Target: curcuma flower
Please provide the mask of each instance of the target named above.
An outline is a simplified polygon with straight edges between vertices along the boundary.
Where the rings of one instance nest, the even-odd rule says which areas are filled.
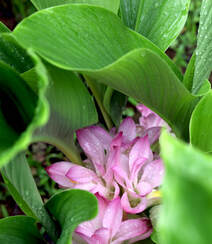
[[[164,172],[164,168],[161,159],[154,159],[153,155],[148,138],[148,135],[142,138],[138,138],[131,147],[131,148],[125,151],[120,150],[117,154],[116,161],[113,167],[113,169],[116,181],[122,186],[124,192],[121,198],[121,203],[124,210],[129,213],[139,213],[143,211],[150,205],[153,203],[153,199],[157,195],[153,193],[155,190],[162,182]],[[120,140],[122,139],[120,136]]]
[[[66,162],[62,162],[56,163],[52,165],[47,168],[47,172],[52,179],[58,183],[61,187],[68,188],[75,188],[87,190],[94,194],[99,192],[99,195],[104,197],[108,199],[112,199],[116,198],[119,194],[119,188],[118,184],[114,180],[113,172],[112,168],[116,151],[114,150],[116,147],[116,138],[113,139],[112,136],[100,127],[96,126],[92,126],[90,127],[84,128],[77,131],[77,138],[80,145],[88,158],[85,162],[85,167],[77,165],[72,163]]]
[[[81,129],[77,131],[77,139],[86,156],[83,167],[69,162],[62,162],[56,163],[48,167],[47,171],[50,177],[62,187],[67,188],[75,188],[87,190],[96,195],[99,201],[99,214],[96,219],[82,224],[76,230],[79,236],[89,243],[96,244],[117,244],[127,240],[129,241],[123,243],[133,243],[137,240],[143,239],[150,235],[151,229],[147,218],[123,220],[123,211],[127,213],[134,214],[143,212],[146,208],[155,204],[161,198],[158,189],[162,182],[164,173],[163,163],[158,155],[152,151],[151,145],[157,141],[160,133],[161,127],[165,126],[169,130],[168,126],[160,117],[141,104],[138,108],[142,115],[140,119],[140,124],[135,124],[132,118],[129,117],[123,120],[117,132],[114,128],[109,132],[98,126],[92,126]]]
[[[81,224],[76,228],[75,233],[78,235],[89,244],[114,244],[129,243],[133,243],[136,241],[145,239],[149,237],[152,232],[152,227],[149,219],[144,217],[142,218],[123,220],[123,211],[121,207],[121,202],[119,197],[111,201],[107,201],[98,195],[96,195],[98,200],[99,207],[99,211],[98,216],[94,219],[90,221],[85,222]]]

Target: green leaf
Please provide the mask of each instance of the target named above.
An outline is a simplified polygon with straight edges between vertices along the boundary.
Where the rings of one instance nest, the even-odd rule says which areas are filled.
[[[6,63],[16,70],[17,72],[22,73],[23,73],[32,68],[33,68],[34,65],[32,60],[30,56],[27,54],[26,50],[21,47],[14,38],[11,34],[5,34],[0,34],[0,60],[4,61]]]
[[[59,5],[68,4],[80,4],[88,4],[100,6],[112,11],[115,13],[117,13],[119,8],[120,2],[120,0],[31,0],[31,1],[38,10]]]
[[[15,216],[13,217],[8,217],[0,220],[0,243],[5,244],[12,244],[10,243],[19,244],[44,244],[45,242],[43,241],[41,236],[36,226],[36,223],[34,219],[30,217],[22,216]]]
[[[194,78],[195,70],[196,54],[194,53],[191,58],[186,70],[186,72],[184,76],[183,82],[186,88],[191,92],[192,92],[192,87]],[[208,93],[211,89],[211,85],[209,81],[207,80],[205,80],[201,85],[201,86],[196,95],[198,96],[202,96]]]
[[[191,58],[188,64],[184,77],[183,82],[186,88],[191,92],[192,90],[193,81],[194,77],[195,67],[196,57],[195,53],[194,53]]]
[[[24,19],[16,28],[13,33],[19,42],[25,47],[33,47],[39,54],[50,62],[64,69],[84,70],[99,69],[111,64],[121,57],[134,49],[143,48],[147,48],[157,53],[160,57],[166,61],[180,80],[184,79],[176,65],[155,45],[144,37],[130,30],[122,24],[121,20],[114,14],[102,8],[91,6],[77,4],[75,5],[59,6],[37,12],[29,17]],[[54,39],[54,45],[49,45],[53,37]]]
[[[49,73],[50,85],[47,90],[46,97],[49,103],[50,107],[50,118],[45,126],[36,130],[33,136],[33,141],[44,141],[54,145],[58,147],[61,151],[65,153],[68,158],[74,162],[80,163],[80,158],[74,144],[74,132],[78,129],[92,124],[97,123],[98,119],[96,110],[92,99],[88,91],[82,81],[71,71],[63,70],[46,63],[46,67]]]
[[[212,70],[212,27],[211,23],[212,15],[212,1],[210,0],[203,0],[202,3],[199,28],[197,40],[196,59],[195,66],[194,81],[193,79],[192,92],[193,94],[197,94],[200,88],[205,81],[205,79],[208,79]]]
[[[16,202],[25,214],[34,218],[40,222],[44,226],[51,237],[55,240],[56,238],[56,231],[55,226],[49,215],[45,209],[42,200],[35,183],[30,169],[24,154],[20,154],[15,158],[8,164],[1,169],[1,172],[5,182],[11,194]]]
[[[74,189],[75,190],[67,190],[60,193],[56,194],[46,203],[46,207],[49,211],[56,219],[59,223],[62,229],[61,235],[56,244],[70,244],[71,242],[72,234],[75,228],[82,222],[90,220],[94,218],[97,214],[97,200],[94,195],[88,192],[82,190],[78,190]]]
[[[212,237],[211,227],[212,225],[212,207],[211,209],[212,201],[212,157],[204,154],[190,146],[183,143],[168,134],[164,133],[161,139],[161,145],[162,157],[165,163],[166,173],[162,188],[163,204],[161,210],[159,225],[160,225],[160,243],[167,244],[173,243],[178,244],[192,243],[193,244],[210,244]]]
[[[17,72],[8,65],[1,61],[0,62],[0,94],[1,92],[0,101],[0,125],[1,129],[0,136],[0,166],[1,166],[8,162],[16,155],[20,152],[26,149],[31,141],[31,137],[34,130],[45,123],[48,118],[48,106],[44,97],[44,93],[48,82],[46,76],[46,72],[44,67],[36,55],[30,50],[30,55],[32,58],[34,63],[38,78],[39,90],[38,94],[35,94],[20,76]],[[14,122],[14,118],[16,119]]]
[[[103,102],[105,107],[107,111],[110,115],[114,124],[118,127],[120,123],[122,116],[122,114],[127,102],[127,97],[123,94],[119,92],[112,89],[113,88],[108,87],[104,95],[104,100]]]
[[[0,33],[9,32],[10,32],[9,28],[0,21]]]
[[[31,46],[44,58],[55,65],[62,68],[74,71],[78,71],[87,76],[90,80],[97,81],[110,86],[115,89],[142,102],[163,117],[174,129],[178,135],[188,136],[188,126],[191,113],[198,99],[190,94],[181,82],[182,77],[171,60],[158,48],[145,38],[130,30],[123,25],[117,16],[108,11],[98,7],[81,5],[66,5],[40,11],[26,19],[15,29],[14,34],[23,46]],[[54,45],[48,45],[51,41],[54,36]],[[104,28],[101,27],[104,22]]]
[[[121,0],[120,5],[122,19],[125,24],[149,39],[164,51],[165,51],[176,38],[180,33],[186,21],[189,9],[190,0],[179,1],[167,0],[147,0]]]
[[[212,91],[211,91],[203,97],[196,107],[192,115],[190,123],[190,138],[191,144],[197,147],[206,152],[212,152],[212,139],[211,141],[212,135],[212,129],[211,125],[212,117],[212,110],[211,112],[212,104]]]

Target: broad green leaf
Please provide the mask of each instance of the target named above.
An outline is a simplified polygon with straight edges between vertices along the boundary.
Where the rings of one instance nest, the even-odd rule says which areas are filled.
[[[211,227],[212,225],[212,207],[211,209],[212,201],[212,157],[205,154],[195,149],[190,145],[186,145],[170,135],[163,133],[161,140],[162,157],[166,168],[166,173],[162,188],[163,204],[161,210],[159,225],[160,233],[160,243],[164,244],[168,244],[172,243],[177,244],[183,244],[187,243],[198,244],[210,244],[212,237]]]
[[[117,16],[106,10],[97,7],[81,5],[66,5],[40,11],[26,19],[15,29],[14,35],[22,45],[32,47],[42,56],[51,63],[62,68],[74,71],[78,71],[87,76],[92,80],[100,82],[110,86],[115,89],[142,102],[163,117],[174,129],[178,135],[188,136],[188,125],[191,113],[198,99],[192,96],[180,81],[182,78],[172,61],[158,48],[144,37],[130,30],[123,25]],[[54,37],[54,45],[48,45],[51,41]],[[104,28],[101,27],[104,22]],[[63,28],[59,27],[63,24]]]
[[[46,65],[49,75],[50,85],[47,90],[46,97],[49,103],[50,107],[50,118],[45,126],[36,130],[33,136],[33,141],[43,141],[47,142],[56,146],[64,152],[69,159],[77,163],[80,163],[80,158],[74,145],[74,133],[77,129],[96,123],[98,120],[97,113],[92,99],[88,91],[82,81],[71,71],[63,70],[46,63]]]
[[[45,242],[43,241],[41,236],[36,226],[36,223],[34,219],[30,217],[22,216],[15,216],[13,217],[8,217],[0,220],[0,243],[5,244],[34,244],[44,244]]]
[[[86,191],[73,189],[75,190],[67,190],[60,193],[56,194],[46,203],[46,207],[49,211],[56,219],[59,223],[61,227],[62,231],[61,235],[56,244],[71,244],[72,234],[75,228],[82,222],[90,220],[94,218],[97,214],[97,200],[94,195]]]
[[[0,33],[9,32],[10,32],[9,28],[0,21]]]
[[[22,73],[23,73],[30,69],[34,66],[33,61],[29,55],[27,54],[26,50],[21,47],[14,38],[11,34],[5,34],[0,34],[0,60],[3,61],[15,69],[17,72]]]
[[[212,121],[212,110],[211,112],[212,104],[212,91],[211,91],[203,97],[196,107],[192,115],[190,123],[190,138],[191,144],[197,147],[206,152],[212,152],[212,139],[211,141],[212,135],[212,129],[211,125]]]
[[[120,0],[31,0],[31,1],[38,10],[42,9],[59,5],[68,4],[72,3],[73,4],[90,4],[100,6],[112,11],[115,13],[117,13],[119,8],[120,2]]]
[[[11,194],[16,202],[25,214],[34,218],[38,221],[44,226],[51,237],[55,240],[56,238],[56,233],[55,226],[53,222],[44,207],[43,202],[37,188],[35,183],[30,169],[24,154],[21,154],[16,157],[8,164],[1,169],[1,173],[8,188]]]
[[[176,38],[180,33],[183,28],[186,21],[189,9],[190,0],[179,1],[167,0],[130,0],[121,0],[120,4],[121,14],[124,23],[128,26],[141,34],[146,37],[154,43],[164,51],[165,51]]]
[[[91,6],[77,4],[77,5],[58,6],[40,11],[23,20],[16,28],[13,33],[19,42],[25,47],[33,47],[40,55],[44,57],[52,63],[66,69],[74,69],[79,71],[83,70],[100,69],[111,64],[124,55],[133,50],[139,48],[148,48],[155,52],[170,65],[174,72],[181,81],[183,79],[182,75],[176,66],[159,48],[142,36],[132,31],[123,25],[120,19],[112,13],[102,8]],[[54,45],[48,45],[52,42],[52,38],[54,38]]]
[[[200,16],[200,21],[198,34],[197,41],[196,57],[195,68],[194,78],[192,88],[192,92],[193,94],[197,94],[200,88],[206,79],[208,79],[212,70],[212,27],[211,23],[212,17],[212,1],[210,0],[203,0],[202,3],[201,11]]]
[[[46,72],[44,67],[36,55],[31,51],[30,55],[33,59],[35,69],[38,77],[39,91],[36,95],[15,70],[8,65],[1,61],[0,62],[0,94],[1,92],[0,101],[1,106],[0,113],[0,125],[1,129],[0,134],[0,166],[1,166],[8,162],[16,155],[20,152],[26,149],[31,141],[31,137],[34,130],[38,127],[42,125],[47,121],[48,115],[48,107],[46,101],[44,97],[44,93],[48,82],[46,79]]]

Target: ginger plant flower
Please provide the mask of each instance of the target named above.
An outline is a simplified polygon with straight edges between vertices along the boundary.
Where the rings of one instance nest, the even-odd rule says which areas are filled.
[[[151,144],[157,141],[159,138],[161,130],[161,128],[166,128],[170,133],[171,129],[167,123],[160,117],[155,113],[144,105],[143,104],[139,104],[136,108],[141,114],[140,118],[139,119],[139,125],[137,125],[137,130],[140,131],[140,135],[143,136],[148,135],[149,139],[149,140]]]
[[[152,232],[152,227],[149,219],[145,217],[140,218],[123,220],[123,210],[121,207],[121,202],[119,197],[110,201],[108,201],[96,194],[98,201],[99,211],[97,217],[90,221],[85,222],[81,224],[76,228],[75,233],[78,235],[89,244],[114,244],[131,243],[148,238]]]
[[[114,158],[116,153],[116,137],[114,138],[106,131],[102,128],[98,126],[89,126],[91,127],[84,128],[77,131],[77,138],[80,145],[88,158],[84,161],[85,167],[81,166],[68,162],[59,162],[52,165],[47,168],[47,172],[52,179],[59,184],[62,188],[72,188],[88,190],[92,193],[98,193],[102,196],[110,200],[117,197],[119,194],[120,189],[117,183],[114,179],[112,167],[114,162]]]
[[[75,188],[87,190],[94,194],[98,194],[108,200],[116,199],[120,194],[122,206],[127,213],[138,213],[144,210],[156,200],[160,197],[155,192],[162,181],[163,175],[163,166],[162,162],[157,154],[153,154],[151,147],[153,133],[148,133],[152,129],[157,128],[161,129],[161,127],[165,122],[158,118],[156,118],[157,123],[149,119],[142,125],[136,125],[132,118],[128,117],[121,124],[117,132],[115,129],[109,132],[99,126],[91,126],[77,130],[77,139],[86,157],[84,161],[84,166],[80,166],[70,162],[59,162],[52,165],[47,168],[47,174],[63,188]],[[150,111],[145,107],[142,107],[144,116],[146,119],[150,114],[154,119],[157,115]],[[148,129],[141,131],[137,129],[141,126]]]
[[[135,214],[143,211],[149,206],[153,204],[156,194],[153,194],[156,189],[161,185],[163,177],[164,171],[164,167],[162,162],[160,158],[155,160],[152,152],[149,141],[148,136],[144,136],[146,137],[137,138],[131,146],[131,148],[124,151],[117,147],[116,149],[117,151],[115,161],[113,168],[114,174],[116,180],[123,189],[124,192],[121,198],[122,207],[126,212]],[[120,133],[119,140],[120,140],[119,144],[122,145],[122,136]]]

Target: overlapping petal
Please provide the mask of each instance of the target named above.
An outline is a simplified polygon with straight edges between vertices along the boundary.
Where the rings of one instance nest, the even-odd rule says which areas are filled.
[[[123,221],[123,210],[121,207],[121,202],[119,197],[111,201],[106,201],[98,195],[97,196],[99,204],[99,214],[94,220],[82,223],[77,227],[75,231],[81,238],[85,240],[90,244],[120,244],[124,241],[129,239],[129,243],[132,238],[136,238],[141,239],[145,236],[146,238],[150,236],[152,229],[149,219],[145,218],[134,219],[128,220]]]

